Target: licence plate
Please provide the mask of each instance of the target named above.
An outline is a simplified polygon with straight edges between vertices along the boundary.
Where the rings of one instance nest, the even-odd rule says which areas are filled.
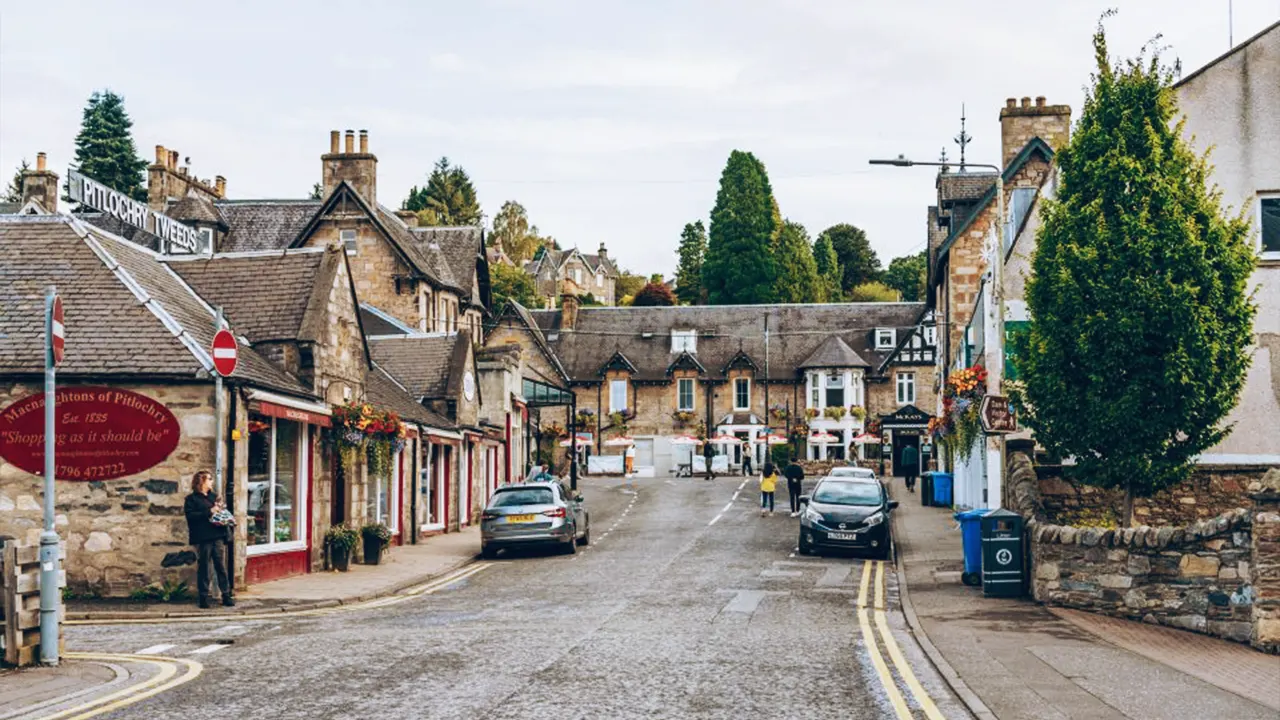
[[[531,523],[536,521],[536,515],[532,514],[523,514],[521,515],[511,515],[507,516],[507,523]]]
[[[832,540],[847,541],[854,541],[858,539],[858,535],[853,533],[832,532],[828,533],[828,538]]]

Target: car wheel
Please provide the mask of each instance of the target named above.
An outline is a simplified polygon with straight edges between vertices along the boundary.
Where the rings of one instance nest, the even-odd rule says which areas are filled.
[[[564,548],[564,552],[571,555],[576,554],[578,544],[575,535],[571,535],[569,539],[565,544]]]
[[[495,559],[497,555],[497,549],[492,547],[486,546],[482,546],[481,551],[481,555],[483,559],[490,560]]]
[[[589,518],[588,516],[585,529],[582,537],[577,540],[577,544],[584,547],[589,546],[590,542],[590,529]]]
[[[798,542],[798,554],[805,556],[813,555],[813,550],[809,543],[804,539],[802,534]]]

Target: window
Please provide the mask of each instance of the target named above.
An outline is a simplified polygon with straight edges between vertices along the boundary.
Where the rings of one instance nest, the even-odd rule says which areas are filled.
[[[936,326],[932,325],[924,326],[924,335],[926,344],[930,346],[936,345]]]
[[[876,349],[881,350],[894,348],[896,344],[896,331],[891,328],[887,329],[881,328],[876,330]]]
[[[809,408],[819,409],[821,405],[821,394],[820,375],[816,373],[809,373],[809,380],[810,391],[809,404]]]
[[[837,372],[827,376],[826,383],[826,400],[825,405],[828,407],[844,407],[845,403],[845,377],[843,373]]]
[[[603,287],[604,283],[604,274],[600,272],[597,272],[595,277],[596,281],[596,287]]]
[[[196,251],[198,253],[209,253],[213,252],[214,246],[214,229],[206,227],[200,227],[198,231],[200,242],[199,246]]]
[[[387,468],[377,476],[370,478],[370,486],[366,506],[366,516],[370,522],[378,522],[384,524],[394,533],[398,533],[398,497],[401,453],[397,451],[392,454]]]
[[[1031,207],[1037,191],[1035,188],[1016,188],[1011,191],[1008,213],[1008,223],[1005,228],[1002,248],[1006,254],[1016,239],[1017,233]]]
[[[914,373],[898,373],[896,376],[896,384],[897,402],[901,405],[915,403],[915,382]]]
[[[615,379],[610,381],[610,412],[624,412],[627,408],[627,381],[624,379]]]
[[[697,334],[696,330],[672,330],[672,352],[675,353],[686,351],[692,353],[696,353],[696,342]]]
[[[677,409],[680,411],[693,411],[695,407],[694,382],[693,378],[681,378],[677,380]]]
[[[579,268],[573,268],[571,271],[571,277],[575,283],[581,285],[582,281],[582,270]]]
[[[1260,198],[1259,205],[1259,222],[1260,230],[1261,250],[1267,257],[1280,257],[1280,195]]]
[[[303,545],[306,536],[301,513],[306,501],[303,479],[306,459],[304,426],[299,423],[251,413],[249,420],[249,470],[247,520],[247,545],[272,549]]]
[[[355,229],[340,230],[340,239],[348,255],[355,255],[357,252],[357,234]]]
[[[750,410],[750,378],[736,378],[734,381],[734,394],[735,410]]]

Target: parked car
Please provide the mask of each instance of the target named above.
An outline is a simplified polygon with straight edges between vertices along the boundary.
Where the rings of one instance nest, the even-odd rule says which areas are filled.
[[[481,523],[481,551],[484,558],[492,558],[503,548],[534,545],[554,545],[569,553],[575,553],[578,546],[587,546],[590,541],[589,515],[581,495],[570,491],[559,481],[537,481],[501,487],[495,493],[482,514]]]
[[[838,466],[832,468],[827,476],[832,477],[840,477],[876,479],[876,474],[872,469],[853,466]]]
[[[810,495],[801,496],[802,508],[798,548],[801,555],[808,555],[823,549],[834,549],[868,551],[878,558],[887,558],[891,542],[890,513],[899,503],[889,500],[884,488],[876,478],[827,476],[820,480]]]

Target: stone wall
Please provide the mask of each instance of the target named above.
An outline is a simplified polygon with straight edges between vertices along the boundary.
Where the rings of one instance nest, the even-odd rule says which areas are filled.
[[[1249,485],[1258,481],[1268,470],[1267,466],[1251,465],[1203,466],[1196,469],[1188,480],[1147,497],[1134,497],[1134,522],[1157,527],[1182,525],[1217,516],[1234,509],[1250,506]],[[1091,487],[1070,480],[1070,469],[1059,466],[1040,466],[1036,468],[1040,501],[1046,520],[1062,524],[1115,526],[1122,522],[1124,495],[1122,490]]]
[[[1253,595],[1253,633],[1251,641],[1254,646],[1269,652],[1280,653],[1280,470],[1273,470],[1258,483],[1262,487],[1252,496],[1255,503],[1252,519],[1251,576]]]

